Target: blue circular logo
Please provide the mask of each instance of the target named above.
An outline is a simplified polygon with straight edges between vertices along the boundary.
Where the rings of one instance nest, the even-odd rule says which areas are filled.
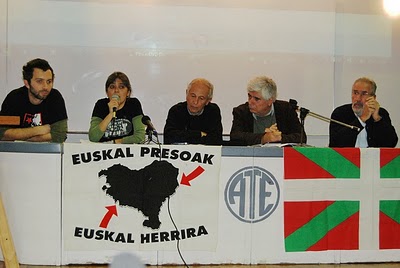
[[[233,174],[226,185],[224,195],[226,204],[230,212],[241,221],[251,223],[255,223],[263,220],[269,217],[275,210],[279,204],[280,196],[280,190],[278,182],[270,172],[262,168],[255,166],[250,166],[239,170]]]

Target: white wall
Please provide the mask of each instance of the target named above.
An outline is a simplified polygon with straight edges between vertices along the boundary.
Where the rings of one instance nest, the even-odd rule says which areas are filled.
[[[21,68],[29,60],[38,57],[46,58],[54,69],[56,76],[55,87],[62,91],[67,104],[70,131],[87,131],[92,110],[96,100],[105,96],[104,82],[110,73],[117,70],[125,72],[132,80],[133,94],[141,101],[145,115],[149,115],[157,129],[162,132],[168,110],[176,102],[184,100],[186,84],[196,77],[207,77],[215,86],[214,102],[221,106],[225,134],[229,133],[232,120],[232,108],[244,102],[247,98],[245,88],[249,79],[257,75],[268,75],[277,82],[279,99],[296,99],[300,105],[316,113],[329,117],[334,107],[350,101],[350,90],[353,81],[360,76],[371,76],[378,84],[378,99],[389,111],[396,129],[400,132],[400,117],[396,99],[400,58],[400,19],[389,18],[383,13],[380,0],[324,0],[282,0],[268,1],[258,0],[214,1],[188,0],[184,1],[98,0],[63,1],[57,0],[44,1],[0,0],[0,102],[9,91],[22,85]],[[310,145],[325,146],[328,141],[328,123],[307,116],[306,128]]]

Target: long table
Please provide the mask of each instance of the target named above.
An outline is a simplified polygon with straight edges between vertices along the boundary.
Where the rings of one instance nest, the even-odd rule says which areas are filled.
[[[100,263],[109,263],[118,252],[134,252],[144,263],[153,265],[176,264],[229,264],[388,262],[400,262],[399,242],[382,240],[392,230],[394,239],[399,236],[399,218],[387,208],[396,207],[400,198],[400,174],[396,171],[399,161],[399,149],[385,150],[385,157],[380,149],[358,149],[336,150],[328,148],[229,147],[198,146],[71,144],[0,142],[0,188],[19,261],[23,264],[40,265],[58,265]],[[154,174],[146,177],[148,181],[155,180],[159,173],[153,173],[151,162],[161,163],[165,179],[169,171],[178,169],[178,184],[163,202],[158,213],[160,224],[159,228],[145,226],[146,210],[133,202],[106,191],[114,182],[111,178],[120,178],[126,175],[115,175],[114,168],[122,168],[136,178],[148,173]],[[384,171],[380,164],[383,160],[388,163],[389,171]],[[124,193],[135,192],[128,184]],[[314,242],[316,233],[321,236]]]

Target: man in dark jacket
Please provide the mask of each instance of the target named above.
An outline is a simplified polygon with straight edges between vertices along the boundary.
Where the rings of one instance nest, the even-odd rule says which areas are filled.
[[[335,109],[330,117],[336,120],[359,128],[359,131],[354,128],[350,128],[333,122],[330,123],[329,131],[330,129],[329,146],[332,147],[395,147],[397,143],[398,139],[396,132],[393,126],[388,112],[382,108],[376,98],[376,91],[377,87],[375,82],[371,79],[363,76],[355,81],[352,88],[352,103],[343,105]]]
[[[248,97],[248,102],[244,103],[233,109],[233,122],[230,134],[230,141],[232,145],[250,145],[272,143],[295,143],[306,142],[306,134],[304,133],[295,109],[286,101],[276,100],[277,94],[277,87],[275,83],[272,79],[265,76],[259,76],[250,80],[247,87]]]

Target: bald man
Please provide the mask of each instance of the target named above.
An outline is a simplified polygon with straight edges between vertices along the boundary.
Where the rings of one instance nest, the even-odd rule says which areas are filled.
[[[218,145],[222,145],[222,131],[221,114],[220,109],[217,104],[211,102],[213,95],[213,85],[207,80],[203,78],[196,78],[190,82],[186,90],[186,101],[177,104],[170,108],[164,129],[164,144],[178,144],[182,143],[193,144]]]

